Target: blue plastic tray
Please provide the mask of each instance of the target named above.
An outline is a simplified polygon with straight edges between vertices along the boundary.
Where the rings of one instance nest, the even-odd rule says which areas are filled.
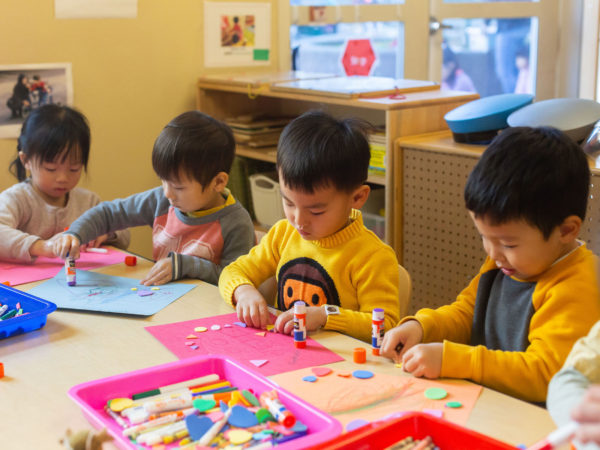
[[[9,305],[9,308],[14,308],[17,303],[20,303],[23,311],[29,313],[20,316],[11,318],[0,322],[0,339],[6,338],[38,329],[46,325],[47,315],[56,310],[56,305],[53,303],[19,290],[0,284],[0,303]]]

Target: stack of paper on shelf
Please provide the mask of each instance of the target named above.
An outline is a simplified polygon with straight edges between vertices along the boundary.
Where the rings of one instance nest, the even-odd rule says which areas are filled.
[[[224,120],[232,129],[236,143],[255,148],[276,146],[282,130],[293,118],[291,117],[272,117],[261,115],[245,115],[227,119]]]

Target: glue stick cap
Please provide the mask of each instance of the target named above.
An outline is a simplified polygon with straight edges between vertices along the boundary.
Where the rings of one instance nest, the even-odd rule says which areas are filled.
[[[354,349],[353,354],[353,361],[356,363],[361,364],[366,362],[366,350],[363,348],[358,347]]]
[[[283,410],[285,411],[281,411],[281,415],[279,419],[279,421],[284,427],[289,428],[293,427],[296,423],[296,419],[294,415],[289,411],[287,410]]]
[[[305,303],[301,301],[298,301],[294,303],[294,314],[306,314],[306,303]]]
[[[372,318],[373,320],[377,320],[379,321],[384,320],[384,310],[381,308],[374,308],[372,312]]]

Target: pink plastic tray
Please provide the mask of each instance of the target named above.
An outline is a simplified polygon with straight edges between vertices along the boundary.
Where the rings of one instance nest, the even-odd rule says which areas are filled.
[[[104,407],[109,399],[120,397],[128,397],[135,393],[166,385],[180,382],[214,373],[227,380],[240,389],[252,389],[256,396],[267,390],[275,389],[284,405],[303,423],[308,427],[307,435],[283,443],[276,448],[286,449],[309,448],[341,434],[342,426],[337,420],[281,388],[276,384],[250,368],[246,367],[226,356],[213,355],[207,356],[199,356],[88,382],[74,386],[67,393],[81,408],[84,414],[93,426],[100,429],[106,427],[118,446],[123,449],[138,449],[135,445],[121,434],[122,430],[114,420],[104,412]]]

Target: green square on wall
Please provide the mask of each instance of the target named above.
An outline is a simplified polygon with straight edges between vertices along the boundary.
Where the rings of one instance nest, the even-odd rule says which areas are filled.
[[[269,59],[269,50],[267,49],[254,49],[253,52],[253,59],[256,61],[268,61]]]

